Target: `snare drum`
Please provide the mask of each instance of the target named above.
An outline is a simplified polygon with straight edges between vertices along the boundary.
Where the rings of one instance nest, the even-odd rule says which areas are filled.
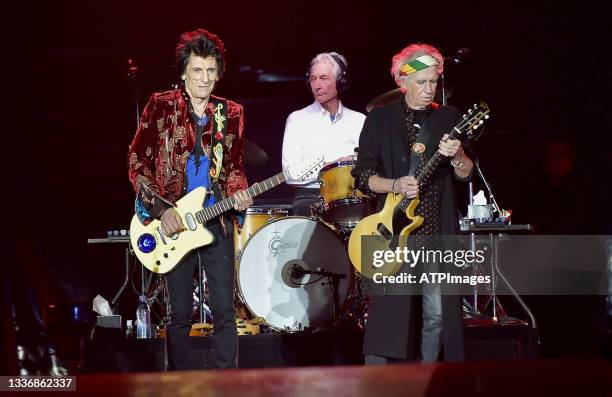
[[[245,246],[239,263],[237,276],[240,298],[254,316],[263,318],[267,325],[276,330],[292,332],[316,328],[334,319],[334,298],[329,283],[329,277],[311,273],[312,272],[338,275],[338,312],[343,305],[353,281],[352,269],[345,247],[337,233],[322,223],[306,217],[291,216],[273,220],[255,233]]]
[[[354,228],[358,222],[366,216],[375,212],[375,208],[376,204],[375,200],[359,191],[354,185],[354,179],[350,173],[355,166],[355,161],[343,161],[329,164],[319,171],[320,193],[323,201],[322,216],[324,220],[330,223],[334,223],[346,228]]]
[[[247,208],[245,215],[244,223],[239,233],[238,228],[234,225],[234,235],[235,263],[237,264],[243,249],[250,237],[261,228],[269,222],[274,219],[288,216],[288,213],[291,206],[287,205],[260,205]]]

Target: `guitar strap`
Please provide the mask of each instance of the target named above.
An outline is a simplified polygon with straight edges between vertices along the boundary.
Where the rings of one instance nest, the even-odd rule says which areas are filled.
[[[414,143],[410,149],[411,153],[410,160],[409,176],[414,176],[416,172],[418,167],[421,163],[426,150],[426,143],[428,142],[430,135],[430,128],[424,128],[426,123],[426,118],[421,124],[417,137]]]
[[[209,185],[211,190],[215,196],[217,202],[224,198],[223,197],[219,183],[220,178],[223,165],[223,145],[227,131],[227,102],[224,100],[216,100],[211,98],[214,107],[213,120],[213,127],[211,131],[211,152],[209,176]],[[224,238],[227,238],[227,233],[224,216],[222,214],[219,218],[220,227]]]
[[[223,164],[223,144],[227,131],[227,102],[223,100],[216,100],[211,98],[214,107],[213,120],[213,127],[211,133],[211,152],[209,178],[210,186],[215,195],[217,202],[223,198],[219,184],[219,180]]]

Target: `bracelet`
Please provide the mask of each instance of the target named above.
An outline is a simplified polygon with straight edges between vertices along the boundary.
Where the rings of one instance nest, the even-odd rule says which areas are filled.
[[[450,160],[450,164],[454,167],[457,168],[461,167],[464,163],[463,162],[463,152],[462,150],[458,160],[454,158]]]
[[[393,180],[391,190],[392,193],[395,193],[394,187],[395,183],[397,180],[397,178]]]
[[[450,163],[453,167],[458,168],[462,166],[463,165],[463,161],[462,160],[458,160],[452,159],[451,158]]]

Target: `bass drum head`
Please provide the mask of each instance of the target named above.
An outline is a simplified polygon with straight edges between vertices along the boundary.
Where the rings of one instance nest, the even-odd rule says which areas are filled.
[[[240,259],[238,271],[238,285],[242,299],[254,316],[264,318],[267,324],[275,330],[293,332],[309,329],[314,329],[334,318],[334,300],[328,277],[314,274],[305,274],[299,270],[312,271],[324,271],[345,276],[339,280],[339,311],[344,302],[352,280],[351,266],[346,249],[339,236],[325,225],[310,218],[293,216],[274,220],[256,232],[248,241]]]

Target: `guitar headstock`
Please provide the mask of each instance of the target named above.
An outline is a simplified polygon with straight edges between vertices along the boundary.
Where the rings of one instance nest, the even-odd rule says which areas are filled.
[[[468,137],[487,120],[490,116],[489,117],[490,110],[488,105],[484,101],[480,101],[472,106],[463,116],[462,121],[455,127],[455,131],[457,134],[461,134],[465,133]]]
[[[288,179],[293,181],[304,180],[314,174],[318,174],[324,163],[324,156],[318,156],[318,157],[310,159],[304,164],[297,166],[289,166],[286,172],[286,175]]]

